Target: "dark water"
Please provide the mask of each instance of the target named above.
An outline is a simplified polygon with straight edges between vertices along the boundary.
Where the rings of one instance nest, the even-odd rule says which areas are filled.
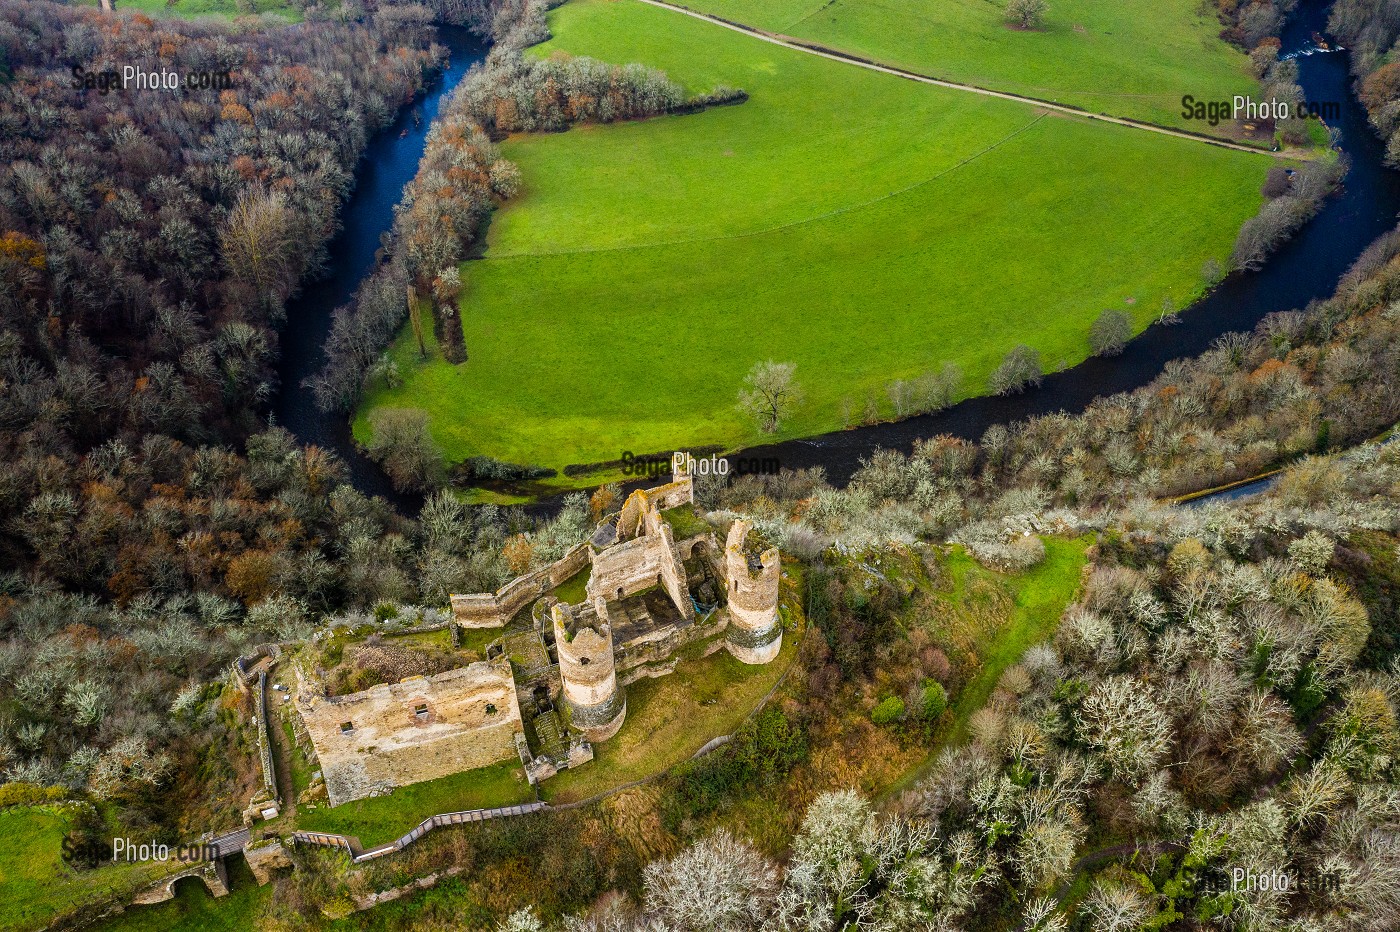
[[[422,121],[415,126],[412,107],[405,108],[394,123],[371,140],[355,172],[356,186],[342,213],[343,228],[330,245],[331,260],[328,277],[307,286],[288,308],[288,322],[281,335],[280,393],[275,406],[275,423],[290,430],[302,444],[313,444],[334,452],[346,462],[354,485],[365,494],[382,496],[406,507],[415,503],[395,493],[383,471],[355,450],[345,415],[321,413],[302,381],[318,372],[324,364],[323,346],[330,331],[332,310],[348,302],[357,287],[374,267],[381,234],[391,229],[395,205],[400,201],[404,187],[416,173],[430,127],[445,96],[455,88],[472,64],[485,58],[486,47],[479,38],[463,28],[440,25],[438,41],[452,52],[449,67],[415,104]]]
[[[1341,111],[1335,127],[1340,133],[1339,147],[1351,157],[1351,168],[1341,192],[1330,199],[1319,214],[1259,272],[1233,274],[1206,298],[1182,312],[1179,325],[1153,326],[1130,343],[1123,354],[1113,359],[1093,358],[1073,368],[1046,377],[1042,387],[1019,396],[971,398],[940,413],[745,450],[738,457],[776,457],[786,469],[824,466],[832,483],[844,486],[864,458],[879,448],[911,451],[916,440],[944,433],[976,440],[992,425],[1058,411],[1079,413],[1098,397],[1135,389],[1153,380],[1171,359],[1198,355],[1223,333],[1250,330],[1269,313],[1305,307],[1310,301],[1330,297],[1340,277],[1370,243],[1395,226],[1400,207],[1400,174],[1383,166],[1385,148],[1368,123],[1364,109],[1352,94],[1347,53],[1299,54],[1300,83],[1309,101],[1336,103]],[[1303,2],[1282,37],[1282,53],[1311,49],[1313,33],[1325,32],[1329,2]]]
[[[1148,328],[1116,359],[1091,359],[1071,369],[1047,376],[1040,388],[1019,396],[971,398],[940,413],[744,450],[735,457],[776,458],[784,468],[824,467],[833,484],[845,485],[864,459],[880,448],[911,451],[916,440],[944,433],[976,440],[992,425],[1057,411],[1080,412],[1098,397],[1138,388],[1155,378],[1169,360],[1201,354],[1224,332],[1251,330],[1267,313],[1304,307],[1311,301],[1328,297],[1342,274],[1374,239],[1394,226],[1400,207],[1400,174],[1383,167],[1384,150],[1352,93],[1346,53],[1298,55],[1300,82],[1309,101],[1338,104],[1339,147],[1351,157],[1351,170],[1340,193],[1259,272],[1233,274],[1206,298],[1181,313],[1181,324]],[[407,112],[371,144],[357,172],[358,186],[345,211],[343,231],[333,243],[331,277],[308,288],[293,305],[283,339],[282,390],[275,417],[302,441],[332,449],[348,463],[355,487],[412,509],[415,501],[395,494],[379,468],[355,451],[344,416],[319,413],[301,382],[320,368],[332,309],[346,302],[373,264],[381,233],[389,229],[403,187],[416,171],[427,130],[443,97],[485,51],[479,40],[463,30],[443,28],[441,41],[453,51],[452,67],[421,103],[423,124],[416,128]],[[1303,2],[1283,35],[1283,53],[1309,51],[1314,33],[1325,32],[1328,2]],[[558,499],[542,502],[530,510],[545,514],[558,508]]]

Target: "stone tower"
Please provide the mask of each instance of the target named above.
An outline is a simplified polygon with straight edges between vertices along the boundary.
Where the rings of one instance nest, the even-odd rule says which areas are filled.
[[[597,742],[612,737],[622,725],[626,711],[625,695],[617,683],[611,627],[587,604],[575,607],[560,603],[551,608],[564,699],[574,727],[583,732],[590,741]]]
[[[750,523],[742,519],[735,521],[729,532],[725,555],[725,567],[728,586],[729,624],[726,635],[728,649],[735,658],[747,664],[766,664],[776,657],[781,648],[782,629],[777,609],[778,605],[780,562],[778,548],[770,548],[759,553],[756,546],[751,548]]]

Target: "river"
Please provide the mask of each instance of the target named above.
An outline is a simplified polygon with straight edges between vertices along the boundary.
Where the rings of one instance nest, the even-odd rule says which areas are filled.
[[[1325,31],[1329,2],[1304,0],[1283,34],[1283,52],[1298,54],[1299,80],[1309,102],[1337,104],[1339,146],[1351,158],[1351,169],[1341,190],[1327,201],[1320,213],[1259,272],[1234,273],[1203,299],[1181,313],[1179,324],[1150,326],[1116,358],[1094,358],[1065,371],[1048,375],[1041,387],[1018,396],[970,398],[939,413],[743,450],[735,456],[776,458],[784,468],[824,467],[830,481],[842,486],[877,448],[911,451],[916,440],[943,433],[976,440],[992,425],[1057,411],[1078,413],[1099,397],[1136,388],[1151,382],[1171,359],[1200,354],[1225,332],[1250,330],[1269,313],[1303,307],[1332,293],[1339,278],[1371,242],[1394,226],[1400,209],[1400,174],[1384,166],[1384,148],[1351,90],[1346,53],[1310,54],[1312,34]],[[302,382],[320,368],[332,310],[347,301],[374,263],[381,233],[388,230],[404,185],[415,173],[428,128],[442,100],[486,49],[465,29],[442,28],[442,42],[452,50],[452,65],[419,105],[425,120],[416,128],[407,112],[371,143],[357,171],[357,187],[345,209],[343,230],[333,243],[331,276],[309,287],[292,304],[282,343],[281,390],[275,418],[301,441],[333,450],[347,462],[355,487],[413,510],[416,500],[394,493],[382,471],[355,450],[344,415],[320,413]],[[545,514],[558,508],[557,498],[530,509]]]
[[[306,286],[288,306],[288,322],[281,333],[280,392],[274,408],[274,423],[288,429],[300,442],[333,451],[346,463],[353,485],[365,494],[381,496],[407,509],[416,511],[416,499],[395,492],[383,470],[356,450],[345,415],[321,413],[304,381],[321,370],[334,309],[349,302],[358,286],[376,265],[381,235],[389,231],[405,185],[414,177],[432,124],[444,99],[456,88],[471,66],[485,57],[486,46],[481,39],[462,27],[438,26],[438,42],[451,51],[450,64],[413,107],[406,107],[391,125],[372,138],[355,171],[355,189],[342,211],[342,229],[331,242],[329,271],[325,277]],[[421,122],[413,120],[415,107],[421,115]]]
[[[942,434],[977,440],[991,426],[1058,411],[1078,413],[1098,398],[1149,384],[1171,359],[1199,355],[1227,331],[1250,331],[1269,313],[1300,308],[1331,295],[1340,277],[1375,239],[1395,226],[1400,207],[1400,174],[1384,166],[1384,145],[1369,125],[1365,111],[1351,92],[1347,53],[1310,54],[1313,32],[1324,33],[1330,3],[1305,0],[1291,19],[1282,37],[1282,53],[1298,53],[1299,81],[1309,102],[1338,104],[1339,147],[1351,158],[1351,168],[1340,191],[1328,200],[1319,214],[1257,272],[1234,273],[1203,299],[1180,313],[1180,324],[1151,326],[1115,358],[1092,358],[1068,370],[1048,375],[1040,388],[1017,396],[972,398],[934,414],[749,449],[736,456],[774,458],[785,468],[825,467],[830,482],[844,486],[863,459],[879,448],[911,451],[916,440]]]

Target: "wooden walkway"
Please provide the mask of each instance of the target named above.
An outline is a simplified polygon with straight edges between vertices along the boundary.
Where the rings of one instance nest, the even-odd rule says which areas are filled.
[[[298,843],[338,848],[347,852],[355,863],[361,863],[401,850],[436,828],[485,821],[491,819],[530,814],[551,808],[546,802],[532,802],[514,806],[437,814],[426,819],[410,832],[393,841],[369,850],[361,850],[357,838],[333,833],[297,831],[292,834],[292,839]]]
[[[251,833],[249,828],[245,827],[213,838],[208,842],[218,850],[217,856],[221,858],[243,850],[250,839]]]

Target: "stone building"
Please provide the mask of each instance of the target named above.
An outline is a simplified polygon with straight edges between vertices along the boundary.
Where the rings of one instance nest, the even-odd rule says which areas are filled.
[[[609,739],[625,726],[628,683],[673,672],[683,648],[690,657],[726,650],[745,664],[768,664],[778,655],[783,641],[778,606],[781,570],[778,549],[764,544],[747,521],[733,521],[721,550],[715,528],[695,512],[690,477],[630,495],[620,510],[601,521],[590,538],[555,563],[519,577],[496,592],[451,597],[455,623],[465,628],[500,628],[503,636],[487,648],[488,660],[431,677],[417,677],[334,699],[304,683],[297,703],[317,752],[332,805],[518,756],[532,783],[592,760],[592,743]]]
[[[554,642],[558,658],[562,692],[569,714],[570,725],[591,741],[602,741],[614,735],[621,727],[626,711],[625,697],[618,684],[611,627],[585,604],[576,610],[567,604],[554,603],[551,611]]]
[[[782,629],[777,610],[780,569],[779,551],[775,548],[763,549],[755,545],[750,524],[740,519],[731,526],[725,551],[726,574],[730,585],[728,595],[729,627],[726,646],[736,658],[747,664],[766,664],[776,657],[781,648]]]
[[[523,729],[511,666],[503,658],[474,664],[428,677],[414,676],[394,684],[383,684],[346,696],[328,697],[323,686],[301,675],[296,704],[316,752],[331,805],[387,792],[397,787],[513,759],[517,754],[515,738]]]

